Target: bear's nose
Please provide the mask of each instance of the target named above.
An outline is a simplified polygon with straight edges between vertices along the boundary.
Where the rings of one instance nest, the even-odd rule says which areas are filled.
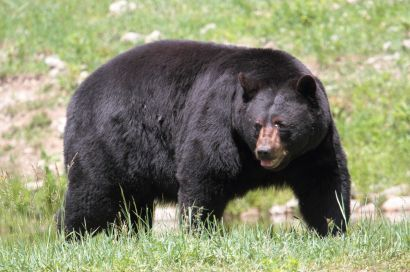
[[[261,146],[263,147],[258,147],[256,151],[259,159],[270,159],[272,151],[272,149],[268,146]]]

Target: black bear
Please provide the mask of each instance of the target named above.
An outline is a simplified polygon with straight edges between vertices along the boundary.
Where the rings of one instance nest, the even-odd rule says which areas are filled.
[[[192,209],[189,214],[200,220],[221,218],[227,202],[253,189],[270,186],[289,186],[299,200],[300,210],[307,225],[322,235],[328,234],[328,218],[334,222],[333,233],[344,232],[349,218],[350,180],[346,160],[331,113],[323,85],[300,61],[287,53],[277,50],[239,47],[189,41],[161,41],[136,47],[118,56],[99,68],[78,87],[68,107],[64,143],[64,154],[69,183],[65,197],[63,227],[68,232],[76,232],[100,230],[117,221],[123,206],[133,207],[130,216],[136,227],[139,218],[145,218],[151,227],[155,200],[177,202],[183,214]]]

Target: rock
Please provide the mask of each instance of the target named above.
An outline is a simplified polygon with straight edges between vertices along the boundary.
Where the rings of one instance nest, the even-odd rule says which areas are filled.
[[[25,188],[31,191],[33,191],[37,190],[43,186],[44,184],[45,183],[41,180],[37,180],[39,181],[29,182],[25,184]]]
[[[57,77],[60,73],[61,71],[60,69],[54,68],[49,71],[49,76],[53,78]]]
[[[376,208],[374,204],[373,203],[369,203],[369,204],[364,205],[358,208],[358,212],[367,213],[374,213],[376,210]]]
[[[160,31],[156,30],[155,30],[145,37],[144,42],[147,43],[153,42],[159,40],[161,35]]]
[[[298,200],[294,198],[293,198],[290,200],[285,204],[286,208],[286,213],[290,214],[294,213],[298,206]]]
[[[357,211],[360,207],[361,206],[359,201],[352,199],[351,198],[350,205],[351,213],[353,213]]]
[[[59,133],[60,137],[63,137],[66,123],[66,117],[62,117],[58,119],[57,124],[57,130]]]
[[[335,4],[331,4],[333,5],[331,6],[333,10],[339,10],[340,9],[340,5],[336,3],[333,3]]]
[[[81,84],[89,75],[89,72],[87,71],[81,71],[77,78],[77,84]]]
[[[58,56],[54,55],[50,56],[49,56],[44,59],[45,64],[51,68],[52,69],[56,69],[61,70],[65,69],[65,64]]]
[[[293,215],[298,206],[298,200],[294,198],[290,199],[285,205],[274,205],[269,209],[269,213],[272,215],[293,214],[291,215]]]
[[[333,36],[332,34],[330,38],[331,40],[332,41],[338,41],[340,39],[339,35],[335,34],[333,34]]]
[[[387,51],[391,48],[392,42],[390,41],[386,41],[388,42],[383,43],[383,51]]]
[[[117,1],[111,4],[110,3],[109,10],[110,14],[115,15],[120,15],[126,12],[130,11],[135,10],[137,6],[136,5],[134,2],[130,2],[125,0],[120,0],[122,1]]]
[[[159,207],[155,208],[153,230],[157,232],[166,232],[172,230],[174,230],[178,228],[178,221],[177,210],[175,206],[168,206],[164,207]]]
[[[405,194],[409,191],[410,191],[409,185],[405,184],[401,184],[389,188],[381,192],[380,195],[386,197],[386,198],[390,198],[398,196]]]
[[[136,43],[137,41],[142,39],[142,35],[138,33],[134,32],[127,32],[121,37],[121,41],[125,42]]]
[[[65,68],[65,64],[58,56],[54,55],[53,55],[45,58],[44,61],[45,63],[50,69],[49,73],[50,77],[57,77]]]
[[[241,221],[246,222],[257,222],[260,216],[260,213],[258,209],[256,208],[251,208],[246,211],[241,213],[240,216]]]
[[[373,203],[369,203],[369,204],[362,206],[361,206],[354,210],[351,217],[353,218],[351,219],[363,219],[365,218],[370,219],[375,217],[376,213],[376,208],[374,204]]]
[[[290,222],[294,219],[293,215],[287,214],[278,214],[274,215],[270,215],[272,216],[270,218],[273,223],[277,224],[281,224],[285,223]]]
[[[269,210],[269,213],[272,215],[277,215],[286,214],[286,206],[284,205],[276,205],[272,206]]]
[[[200,34],[202,34],[202,35],[207,33],[210,30],[212,30],[216,28],[216,24],[214,23],[210,23],[206,25],[200,29]]]
[[[388,212],[384,213],[384,217],[390,221],[391,222],[395,223],[406,220],[410,217],[410,210],[406,210],[408,211],[392,212]]]
[[[165,221],[176,220],[177,214],[176,208],[174,207],[169,206],[165,207],[159,207],[155,209],[154,218],[155,221]]]
[[[407,39],[403,40],[402,44],[405,49],[410,49],[410,39]]]
[[[392,212],[405,211],[410,210],[410,196],[402,196],[404,197],[396,196],[398,197],[393,197],[384,202],[382,206],[382,210],[385,212]]]

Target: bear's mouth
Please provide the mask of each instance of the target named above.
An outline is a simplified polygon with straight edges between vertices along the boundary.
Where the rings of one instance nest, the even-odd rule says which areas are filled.
[[[273,169],[277,168],[280,164],[282,160],[278,159],[274,159],[270,160],[260,160],[260,165],[265,168],[268,169]]]
[[[278,170],[282,169],[286,166],[288,161],[287,157],[288,153],[286,150],[281,149],[271,153],[266,156],[261,156],[256,151],[256,156],[257,160],[259,160],[261,167],[262,167],[269,170]]]

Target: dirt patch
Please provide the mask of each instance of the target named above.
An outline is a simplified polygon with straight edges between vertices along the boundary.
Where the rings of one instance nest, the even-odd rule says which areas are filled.
[[[0,168],[12,174],[17,174],[32,178],[34,173],[46,163],[56,163],[62,169],[61,163],[62,151],[61,124],[64,120],[66,103],[66,99],[61,96],[61,91],[58,87],[58,83],[53,79],[45,76],[33,75],[24,75],[20,76],[11,77],[0,80]],[[42,152],[47,155],[47,162],[45,162],[41,155]],[[46,119],[45,122],[38,118]]]

